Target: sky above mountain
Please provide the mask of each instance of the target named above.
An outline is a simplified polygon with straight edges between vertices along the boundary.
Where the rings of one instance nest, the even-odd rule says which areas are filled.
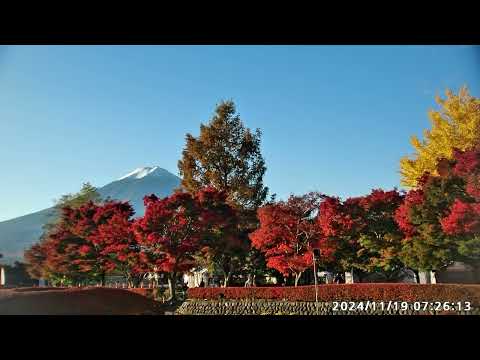
[[[398,163],[401,156],[411,152],[409,137],[428,127],[427,110],[435,108],[434,95],[443,94],[447,87],[455,90],[467,83],[473,95],[480,96],[480,49],[472,46],[2,46],[0,50],[0,145],[0,221],[49,207],[54,199],[65,193],[78,191],[83,181],[89,181],[100,187],[138,168],[159,166],[175,174],[187,132],[198,135],[200,123],[209,120],[217,103],[223,99],[234,99],[245,125],[263,130],[262,149],[267,165],[265,182],[279,198],[314,190],[344,197],[364,194],[377,187],[390,188],[399,185]]]

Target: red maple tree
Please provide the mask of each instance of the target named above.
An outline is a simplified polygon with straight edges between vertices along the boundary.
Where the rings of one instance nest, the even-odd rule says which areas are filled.
[[[140,251],[133,229],[133,222],[132,218],[134,211],[131,205],[125,202],[111,202],[97,209],[96,219],[103,219],[89,239],[94,245],[99,247],[99,253],[103,260],[104,266],[107,272],[117,271],[123,274],[131,286],[137,285],[146,269],[145,264],[141,262]]]
[[[321,231],[323,242],[329,245],[332,253],[336,260],[336,262],[332,264],[335,270],[348,271],[358,261],[357,253],[360,248],[359,239],[359,234],[365,226],[365,222],[362,216],[363,212],[360,203],[362,198],[350,198],[343,202],[337,197],[325,197],[320,205],[317,223]]]
[[[91,201],[75,209],[64,209],[65,221],[71,233],[79,239],[81,239],[81,243],[71,249],[71,253],[75,258],[74,263],[78,265],[83,272],[91,274],[94,277],[99,277],[102,285],[105,285],[105,276],[115,270],[116,262],[112,261],[118,256],[110,253],[109,248],[113,245],[112,241],[123,242],[124,240],[110,235],[105,232],[99,235],[99,228],[105,225],[107,226],[113,217],[124,217],[128,219],[133,213],[132,207],[127,203],[115,201],[109,201],[101,205],[96,204]],[[101,235],[107,236],[105,242]]]
[[[58,229],[45,237],[38,243],[31,246],[25,253],[26,267],[28,272],[33,278],[38,279],[44,278],[50,280],[54,284],[64,285],[68,281],[80,281],[85,277],[77,265],[73,263],[75,259],[71,250],[75,245],[73,241],[74,237],[69,232],[64,229]]]
[[[226,287],[232,274],[241,267],[243,258],[249,249],[249,244],[245,243],[240,236],[238,228],[239,224],[239,217],[237,212],[227,201],[228,196],[227,192],[218,190],[212,187],[205,187],[195,193],[195,198],[201,211],[201,218],[204,234],[201,241],[201,246],[199,258],[202,263],[214,271],[220,271],[223,275],[223,286]]]
[[[320,232],[315,220],[321,196],[317,193],[311,193],[301,196],[291,196],[286,202],[282,201],[261,207],[257,213],[260,224],[259,228],[250,234],[252,246],[264,253],[268,267],[275,269],[287,277],[294,274],[296,287],[301,276],[305,270],[313,265],[313,248],[319,245],[321,239]]]
[[[385,191],[381,189],[374,189],[369,195],[349,198],[344,201],[336,197],[325,197],[321,204],[317,221],[322,233],[324,243],[328,244],[336,261],[330,265],[335,271],[350,271],[354,268],[364,271],[379,271],[383,273],[392,272],[400,267],[400,261],[398,256],[401,246],[402,235],[395,221],[395,214],[404,197],[396,190]]]
[[[411,212],[414,207],[423,203],[424,199],[424,192],[420,189],[415,189],[408,192],[405,197],[403,202],[396,211],[395,216],[395,220],[407,239],[410,238],[416,234],[416,226],[412,223],[411,216]]]
[[[65,207],[61,209],[60,221],[51,229],[46,237],[37,245],[33,247],[25,254],[29,263],[30,272],[38,277],[43,274],[47,274],[51,278],[57,278],[61,284],[68,279],[75,281],[90,279],[99,279],[104,286],[106,274],[116,270],[131,273],[136,271],[138,267],[138,251],[131,247],[135,240],[131,227],[131,222],[130,218],[133,214],[133,208],[127,203],[114,201],[110,201],[101,205],[89,202],[77,208]]]
[[[447,235],[451,236],[459,242],[459,254],[473,259],[477,273],[480,268],[476,262],[480,257],[480,145],[466,151],[455,150],[454,155],[454,160],[453,175],[461,178],[464,182],[465,194],[460,198],[456,198],[451,206],[447,215],[440,222],[443,230]]]
[[[450,213],[444,218],[441,221],[442,228],[445,233],[449,235],[476,235],[480,234],[480,203],[470,203],[457,199],[456,199],[450,209]]]
[[[85,243],[84,239],[79,238],[70,232],[65,222],[61,220],[39,243],[34,245],[24,253],[27,264],[27,271],[35,278],[47,278],[54,284],[64,285],[68,282],[80,282],[84,280],[88,277],[86,270],[78,261],[79,253],[81,248]]]
[[[191,194],[184,192],[177,192],[170,196],[160,199],[153,194],[144,198],[145,210],[144,216],[136,220],[133,225],[135,234],[138,242],[143,248],[141,256],[143,260],[149,266],[152,271],[167,273],[171,300],[175,300],[176,296],[175,288],[177,276],[180,272],[188,270],[195,265],[194,256],[199,249],[204,231],[201,215],[201,211],[196,200]]]

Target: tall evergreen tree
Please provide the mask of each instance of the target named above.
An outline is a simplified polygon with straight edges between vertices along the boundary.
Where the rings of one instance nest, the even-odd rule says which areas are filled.
[[[195,137],[190,134],[186,134],[186,145],[184,149],[182,158],[178,163],[179,172],[182,178],[181,188],[193,193],[206,186],[211,186],[227,193],[229,202],[236,207],[247,210],[256,210],[265,200],[269,189],[263,185],[263,177],[266,170],[265,163],[260,151],[260,142],[261,132],[257,129],[253,132],[246,128],[237,113],[233,101],[223,101],[216,107],[214,116],[207,125],[201,124],[199,137]]]
[[[235,248],[246,250],[233,252],[229,258],[229,274],[237,271],[248,259],[247,250],[251,246],[247,235],[259,225],[256,216],[256,210],[264,204],[269,190],[263,183],[263,179],[266,169],[265,162],[260,152],[261,133],[258,128],[253,132],[244,125],[237,112],[233,101],[222,101],[216,108],[213,117],[207,125],[201,123],[199,136],[195,137],[190,134],[186,134],[186,143],[181,160],[178,163],[179,172],[182,178],[181,187],[192,194],[207,186],[212,187],[227,194],[226,202],[236,209],[238,216],[238,238],[242,246]],[[209,248],[217,251],[209,254],[209,258],[222,258],[222,254],[218,252],[220,248],[215,245]]]
[[[54,207],[58,215],[53,218],[50,222],[44,224],[43,229],[43,233],[41,239],[45,237],[50,230],[58,223],[60,219],[60,215],[62,208],[66,207],[76,209],[90,201],[97,204],[101,203],[102,201],[101,195],[98,193],[97,188],[92,185],[88,182],[82,184],[82,188],[76,193],[70,193],[62,195],[59,199],[54,200]]]
[[[83,183],[82,187],[79,192],[72,194],[71,193],[63,195],[57,200],[55,200],[55,207],[60,210],[63,207],[77,208],[85,204],[90,201],[97,203],[101,202],[101,197],[96,188],[88,182]]]

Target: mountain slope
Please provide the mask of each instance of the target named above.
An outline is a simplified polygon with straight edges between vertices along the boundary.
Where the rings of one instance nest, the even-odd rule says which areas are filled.
[[[111,198],[112,199],[130,201],[136,212],[135,216],[142,216],[144,212],[143,197],[153,193],[159,197],[164,197],[170,195],[174,189],[179,187],[180,183],[180,178],[161,168],[157,167],[138,168],[133,172],[125,176],[98,189],[99,192],[103,199]]]
[[[157,166],[139,168],[120,178],[102,187],[97,189],[104,200],[108,198],[126,201],[130,201],[135,210],[135,216],[142,216],[144,212],[143,197],[153,193],[160,197],[164,197],[170,195],[180,184],[180,178],[162,168]],[[4,256],[1,261],[7,263],[22,259],[24,250],[37,242],[42,232],[42,226],[56,216],[56,212],[54,208],[49,208],[37,212],[12,219],[6,221],[0,222],[0,251]]]
[[[36,242],[42,233],[42,225],[54,219],[56,212],[54,208],[49,208],[37,212],[2,222],[0,222],[0,252],[4,257],[0,260],[1,262],[10,263],[16,260],[20,260],[23,256],[23,250]]]

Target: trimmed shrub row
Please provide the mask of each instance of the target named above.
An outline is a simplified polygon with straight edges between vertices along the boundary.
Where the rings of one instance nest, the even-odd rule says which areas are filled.
[[[147,288],[128,288],[124,290],[127,290],[133,292],[146,297],[149,298],[153,298],[153,289]]]
[[[480,305],[480,285],[460,284],[424,284],[360,283],[358,284],[323,284],[318,286],[318,300],[323,302],[334,301],[361,301],[365,300],[376,301],[405,301],[409,302],[420,301],[448,301],[452,302],[463,301],[468,301],[476,305]],[[315,286],[286,287],[258,287],[196,288],[190,288],[187,293],[188,299],[216,300],[221,299],[264,299],[290,301],[315,301]]]

